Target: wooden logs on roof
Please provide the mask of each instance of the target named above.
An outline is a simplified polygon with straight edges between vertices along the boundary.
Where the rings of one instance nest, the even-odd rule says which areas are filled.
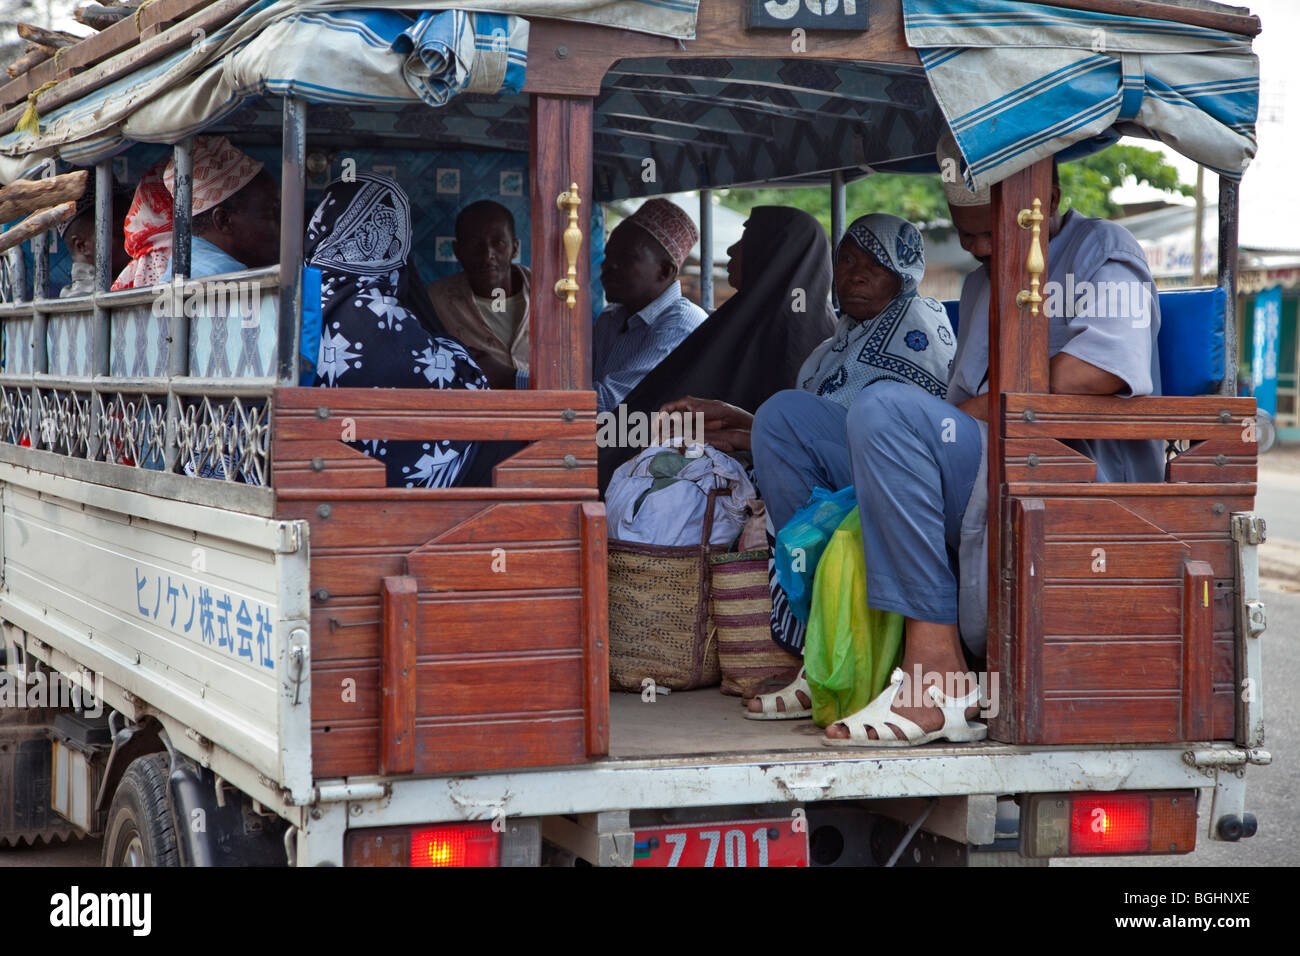
[[[30,41],[55,48],[74,45],[84,37],[62,31],[49,30],[33,25],[19,22],[17,26],[19,36]]]
[[[69,201],[33,213],[13,228],[0,235],[0,253],[30,238],[48,230],[75,216],[77,205],[76,201]]]
[[[19,37],[28,40],[22,56],[7,66],[6,71],[11,80],[24,75],[34,67],[54,57],[59,50],[75,45],[83,38],[67,32],[51,30],[34,25],[18,22],[16,26]]]
[[[87,38],[67,32],[47,29],[33,24],[16,23],[17,31],[20,38],[28,40],[22,56],[7,66],[6,73],[13,80],[25,74],[34,67],[52,58],[59,49],[73,46]],[[147,0],[111,0],[107,5],[93,4],[75,10],[73,14],[78,21],[97,31],[101,31],[135,14]]]
[[[42,114],[193,43],[193,29],[201,29],[210,34],[225,25],[254,4],[254,0],[107,0],[113,8],[131,6],[131,15],[117,20],[59,53],[57,60],[45,60],[0,87],[0,135],[11,130],[30,104],[25,102],[31,94],[45,88],[36,105]],[[46,86],[55,80],[59,84],[53,89]]]
[[[54,56],[57,48],[48,46],[38,43],[29,42],[24,49],[24,54],[5,69],[10,78],[15,78],[25,73],[32,67]]]
[[[70,202],[74,203],[85,193],[89,179],[89,170],[79,170],[45,179],[18,180],[0,189],[0,223],[6,223],[27,215]]]
[[[134,15],[137,4],[120,4],[109,6],[91,4],[87,6],[78,8],[74,13],[75,18],[80,22],[97,30],[102,30],[129,16]]]

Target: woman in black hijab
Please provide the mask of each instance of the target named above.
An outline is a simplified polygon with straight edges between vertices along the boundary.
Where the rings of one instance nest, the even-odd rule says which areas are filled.
[[[408,276],[411,236],[409,200],[398,184],[377,174],[358,174],[355,181],[331,183],[308,226],[304,254],[308,266],[320,269],[322,329],[314,384],[323,387],[371,387],[487,389],[487,380],[460,344],[452,338],[431,336],[420,323],[422,287]],[[364,441],[347,443],[384,463],[389,487],[446,487],[464,484],[478,448],[477,442],[430,439],[426,441]]]
[[[628,412],[654,413],[667,403],[685,396],[716,400],[748,410],[756,409],[777,391],[797,387],[796,375],[807,356],[834,332],[835,318],[830,299],[832,272],[829,241],[820,223],[808,213],[790,207],[760,206],[752,210],[739,242],[729,249],[728,279],[736,292],[638,384],[625,400]],[[615,468],[638,449],[602,448],[599,453],[601,489],[605,488]]]

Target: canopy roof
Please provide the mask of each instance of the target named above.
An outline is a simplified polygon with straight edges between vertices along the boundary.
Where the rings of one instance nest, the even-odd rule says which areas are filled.
[[[933,148],[941,130],[951,125],[968,161],[968,181],[992,182],[1047,155],[1095,150],[1124,134],[1152,137],[1229,176],[1239,176],[1253,155],[1259,67],[1247,38],[1203,27],[1006,0],[901,0],[907,40],[919,52],[921,67],[825,61],[794,55],[780,60],[690,56],[623,59],[608,72],[596,102],[594,148],[597,198],[773,181],[812,182],[838,169],[851,177],[882,169],[934,172]],[[343,146],[364,134],[367,144],[528,150],[527,98],[522,94],[529,24],[515,13],[586,21],[683,37],[694,33],[696,0],[621,0],[605,3],[558,0],[486,0],[477,7],[495,13],[427,12],[439,3],[367,3],[356,0],[259,0],[197,47],[178,51],[40,118],[39,133],[14,131],[0,138],[0,181],[11,181],[53,154],[74,165],[87,165],[139,142],[171,142],[200,130],[227,131],[239,138],[280,140],[279,110],[265,96],[291,93],[314,103],[309,122],[313,142]],[[1189,10],[1225,9],[1199,0],[1179,0]],[[426,12],[396,13],[404,5]]]

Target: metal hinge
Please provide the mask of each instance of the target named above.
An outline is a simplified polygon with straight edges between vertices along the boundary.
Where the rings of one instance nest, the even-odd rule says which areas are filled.
[[[1262,766],[1269,765],[1272,761],[1271,753],[1258,747],[1248,749],[1208,749],[1183,752],[1183,758],[1186,763],[1197,768],[1210,768],[1233,767],[1249,764]]]
[[[1250,545],[1261,545],[1266,539],[1266,523],[1264,519],[1252,514],[1241,514],[1232,516],[1231,525],[1232,538],[1239,543]]]
[[[1249,600],[1244,602],[1247,618],[1247,635],[1252,638],[1256,638],[1265,631],[1267,626],[1266,607],[1263,601],[1257,600]]]

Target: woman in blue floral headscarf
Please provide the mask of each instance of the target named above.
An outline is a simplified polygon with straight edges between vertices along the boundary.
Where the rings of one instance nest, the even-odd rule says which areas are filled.
[[[799,387],[848,407],[864,387],[882,379],[915,384],[940,397],[945,395],[950,367],[955,354],[956,340],[942,303],[919,295],[916,289],[926,270],[922,235],[910,222],[892,215],[874,214],[858,218],[849,226],[836,252],[836,285],[842,312],[833,335],[808,356],[797,376]]]
[[[355,181],[330,184],[308,227],[304,252],[307,265],[320,269],[322,329],[314,385],[325,387],[370,387],[487,389],[487,380],[462,346],[452,338],[431,336],[421,325],[411,296],[423,293],[407,276],[411,239],[409,199],[394,181],[369,173],[357,175]],[[479,447],[473,442],[430,439],[426,441],[363,441],[350,444],[384,463],[389,487],[448,487],[462,482]]]
[[[799,388],[848,408],[866,387],[882,380],[919,386],[941,398],[945,395],[957,341],[942,303],[919,295],[917,288],[925,271],[924,245],[919,231],[907,221],[891,215],[875,214],[858,218],[848,228],[836,251],[834,280],[842,313],[831,338],[820,344],[805,361],[796,378]],[[780,457],[761,444],[755,446],[755,470],[774,530],[781,528],[811,489],[788,491],[793,484],[780,465]],[[759,695],[747,705],[750,719],[785,719],[811,715],[811,692],[803,670],[793,683],[778,692]],[[773,599],[772,628],[774,641],[793,653],[804,651],[805,625],[794,618],[773,569],[769,579]]]

